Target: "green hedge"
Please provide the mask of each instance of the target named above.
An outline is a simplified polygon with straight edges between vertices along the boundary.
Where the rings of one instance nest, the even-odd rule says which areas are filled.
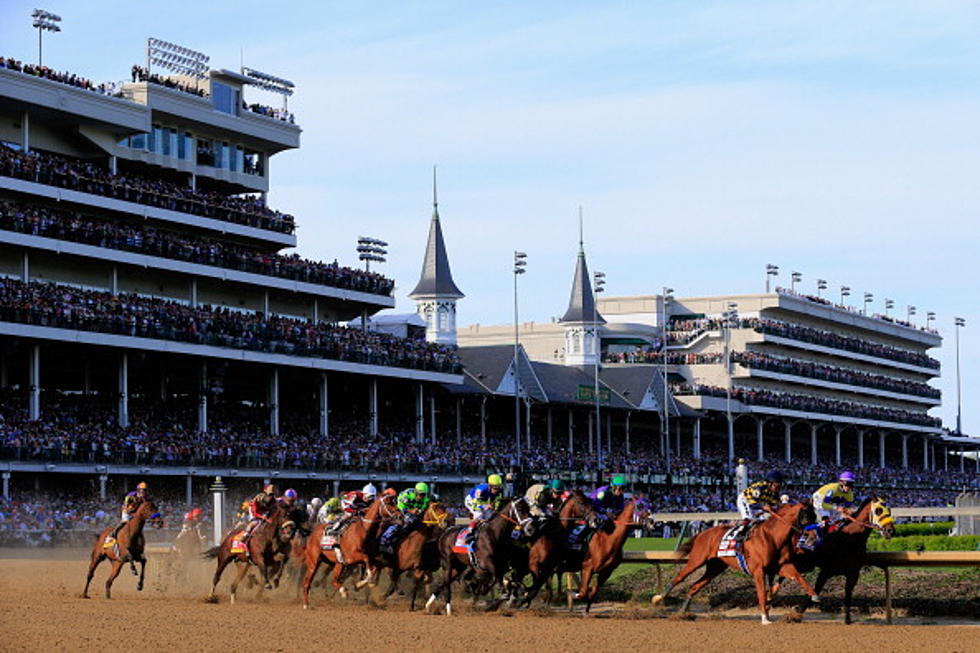
[[[954,522],[951,521],[947,522],[915,523],[896,524],[896,536],[902,536],[925,535],[948,535],[954,526]]]
[[[915,535],[902,537],[894,537],[889,540],[879,537],[873,537],[868,539],[868,551],[915,551],[919,550],[934,551],[976,551],[980,545],[980,536],[974,535],[953,536],[935,535]]]

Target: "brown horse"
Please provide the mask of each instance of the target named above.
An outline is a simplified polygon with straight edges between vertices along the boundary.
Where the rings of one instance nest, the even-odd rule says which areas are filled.
[[[781,505],[770,517],[753,528],[743,545],[746,566],[755,583],[762,624],[770,624],[767,579],[776,574],[792,579],[801,585],[814,602],[820,601],[818,595],[793,564],[790,550],[797,538],[804,534],[804,528],[815,522],[816,516],[809,500],[802,503]],[[654,604],[662,602],[673,588],[698,569],[705,566],[704,573],[691,587],[680,611],[685,612],[692,598],[716,577],[729,567],[739,570],[740,566],[736,556],[718,557],[720,541],[730,527],[721,525],[703,531],[689,540],[679,550],[688,554],[688,561],[661,593],[652,598]]]
[[[636,499],[627,501],[624,508],[614,521],[612,531],[599,530],[593,535],[583,556],[567,556],[559,568],[560,573],[581,571],[580,587],[577,594],[567,596],[570,610],[575,599],[586,599],[585,611],[588,613],[600,589],[621,562],[624,544],[630,530],[642,524],[646,514],[646,509]],[[590,585],[593,576],[597,577],[595,586]]]
[[[232,553],[232,545],[244,528],[234,528],[226,534],[219,546],[213,547],[204,553],[203,558],[217,558],[217,567],[213,577],[211,590],[206,600],[210,602],[217,602],[215,590],[225,568],[233,562],[237,564],[237,575],[230,588],[230,602],[235,603],[238,586],[253,564],[259,570],[266,590],[274,589],[273,579],[278,577],[278,573],[288,559],[293,537],[299,526],[307,517],[305,510],[292,507],[280,502],[275,505],[265,521],[256,527],[249,538],[244,551]]]
[[[590,501],[583,492],[576,490],[569,493],[568,497],[562,504],[556,519],[548,519],[541,527],[536,537],[529,547],[515,546],[512,562],[512,580],[522,587],[524,577],[530,573],[533,583],[524,592],[524,596],[518,601],[516,596],[512,596],[510,604],[519,607],[529,606],[540,590],[556,570],[566,552],[565,548],[573,530],[580,524],[592,529],[600,528],[599,517]]]
[[[163,527],[163,520],[155,504],[150,499],[144,499],[132,517],[119,531],[116,536],[119,554],[114,546],[105,547],[105,541],[110,535],[114,527],[105,527],[97,537],[93,547],[86,581],[82,596],[89,599],[88,588],[97,567],[102,561],[108,559],[112,565],[111,572],[105,583],[105,598],[111,598],[111,586],[125,563],[129,562],[134,575],[136,575],[135,561],[140,563],[140,569],[137,590],[142,591],[144,582],[146,561],[144,554],[145,543],[143,529],[147,521],[157,528]]]
[[[358,582],[357,588],[374,584],[377,573],[375,561],[377,542],[382,523],[392,523],[402,515],[395,506],[395,496],[382,495],[371,504],[362,518],[353,518],[342,534],[338,542],[340,553],[339,559],[336,549],[325,550],[320,546],[324,531],[328,528],[328,524],[318,524],[307,538],[305,553],[305,563],[306,571],[303,583],[303,608],[309,608],[309,591],[315,576],[321,564],[326,564],[328,568],[327,573],[333,570],[332,585],[343,598],[347,598],[347,591],[343,584],[343,579],[347,571],[356,565],[363,565],[367,571],[367,578]]]
[[[829,578],[841,575],[845,576],[844,600],[845,624],[851,624],[850,610],[853,590],[858,580],[861,568],[866,564],[868,537],[873,530],[878,530],[887,540],[895,534],[894,521],[890,509],[880,497],[873,496],[864,500],[851,516],[845,516],[846,525],[825,536],[822,542],[814,551],[794,556],[794,564],[801,573],[808,573],[816,568],[820,569],[814,588],[819,596]],[[775,596],[783,578],[779,578],[771,589],[771,596]]]
[[[404,572],[412,572],[413,583],[410,606],[410,611],[414,611],[418,590],[423,583],[430,584],[433,574],[439,567],[437,539],[451,522],[453,516],[438,502],[432,502],[423,516],[421,529],[413,530],[399,543],[394,559],[384,564],[390,568],[390,586],[384,596],[386,600],[397,590],[399,578]]]

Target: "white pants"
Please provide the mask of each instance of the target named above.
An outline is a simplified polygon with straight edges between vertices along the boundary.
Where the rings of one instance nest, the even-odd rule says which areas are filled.
[[[464,505],[471,514],[473,520],[487,520],[492,516],[493,512],[492,508],[489,505],[478,502],[468,495],[464,500]]]
[[[827,518],[834,520],[837,518],[838,514],[836,507],[832,506],[828,509],[824,506],[829,504],[824,504],[823,496],[818,491],[812,495],[812,500],[815,511],[819,519]]]
[[[744,495],[739,495],[737,502],[738,511],[743,519],[749,519],[754,521],[759,520],[763,520],[768,517],[768,513],[766,513],[760,509],[753,509]]]

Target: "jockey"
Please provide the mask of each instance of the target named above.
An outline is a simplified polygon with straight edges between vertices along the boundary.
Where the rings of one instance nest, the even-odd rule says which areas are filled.
[[[314,497],[307,505],[308,521],[312,523],[317,521],[318,519],[319,512],[323,505],[323,500],[318,497]]]
[[[276,500],[290,507],[293,507],[298,498],[298,492],[294,489],[290,488],[285,491],[282,497],[281,497]]]
[[[531,516],[538,519],[543,519],[553,515],[558,494],[551,484],[538,483],[529,487],[525,493],[524,498],[530,509]]]
[[[765,480],[755,482],[747,487],[738,497],[737,504],[740,514],[744,520],[753,522],[765,520],[772,511],[779,506],[778,494],[784,477],[778,470],[772,470],[767,475]]]
[[[402,537],[416,526],[422,519],[431,502],[428,484],[424,482],[418,482],[414,487],[405,489],[397,495],[397,507],[403,514],[403,522],[387,530],[380,543],[381,548],[390,554],[393,554],[395,545]]]
[[[249,521],[243,535],[243,540],[247,541],[256,527],[261,523],[270,521],[268,516],[274,507],[276,502],[275,494],[276,490],[274,484],[269,484],[264,487],[263,491],[257,494],[249,503]]]
[[[627,484],[625,475],[615,475],[608,486],[601,486],[588,496],[597,512],[607,517],[614,518],[625,508],[626,500],[624,496],[625,488]]]
[[[481,483],[472,488],[465,496],[464,505],[470,512],[474,522],[488,520],[499,507],[502,499],[503,478],[497,474],[491,474],[485,483]]]
[[[335,496],[326,501],[320,509],[317,516],[318,522],[328,525],[326,531],[336,532],[344,521],[345,513],[342,507],[341,500]]]
[[[195,527],[200,522],[203,512],[201,508],[194,508],[186,513],[185,512],[182,525],[182,531],[186,531]]]
[[[362,514],[371,504],[374,500],[377,494],[377,490],[373,484],[369,483],[359,491],[352,491],[344,494],[342,500],[343,511],[350,515]]]
[[[851,471],[845,471],[840,474],[838,481],[826,484],[817,490],[813,495],[813,505],[819,517],[826,522],[833,520],[837,517],[849,514],[849,510],[855,503],[853,488],[855,476]]]
[[[112,532],[111,537],[115,538],[126,523],[131,520],[133,516],[144,501],[148,499],[148,487],[145,481],[137,484],[135,491],[130,492],[125,496],[121,512],[121,521]]]

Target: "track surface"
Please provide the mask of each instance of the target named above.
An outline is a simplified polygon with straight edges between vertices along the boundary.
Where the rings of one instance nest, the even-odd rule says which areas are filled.
[[[108,569],[103,562],[94,579],[91,600],[79,599],[86,568],[84,553],[78,551],[0,552],[0,651],[155,649],[203,651],[228,650],[266,651],[358,650],[394,647],[398,650],[432,650],[442,643],[460,651],[542,650],[549,651],[729,650],[734,651],[951,651],[980,652],[980,625],[883,625],[872,621],[848,627],[816,617],[801,624],[782,622],[763,628],[755,617],[722,619],[702,617],[692,621],[649,617],[650,611],[606,608],[602,616],[591,618],[542,610],[513,616],[465,612],[450,617],[409,613],[402,599],[381,610],[353,602],[345,604],[325,597],[321,588],[315,591],[314,610],[304,612],[286,589],[264,599],[253,592],[241,592],[236,606],[227,602],[227,581],[222,580],[223,601],[216,605],[203,603],[210,566],[201,568],[188,585],[180,586],[162,570],[159,558],[150,561],[145,592],[135,592],[135,580],[125,569],[115,583],[113,601],[103,599],[103,585]]]

